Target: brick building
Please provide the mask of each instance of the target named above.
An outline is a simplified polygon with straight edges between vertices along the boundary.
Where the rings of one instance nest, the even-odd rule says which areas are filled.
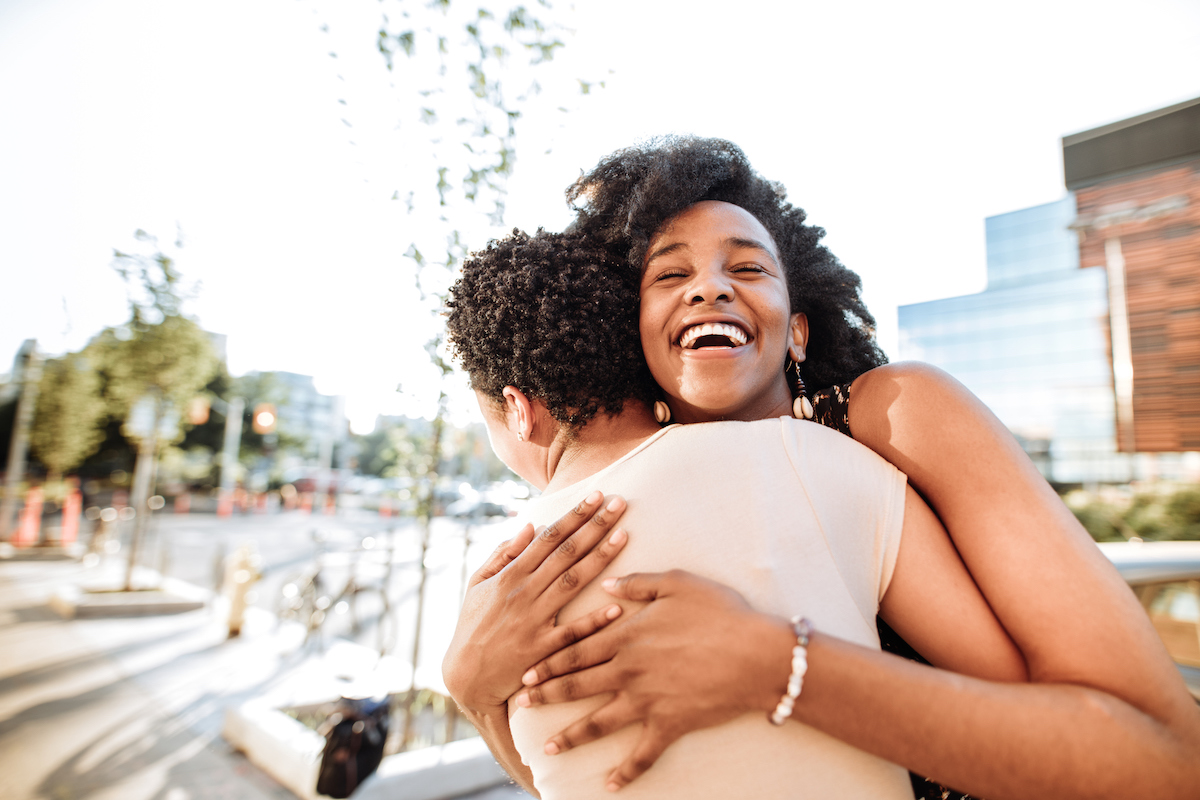
[[[1083,485],[1157,479],[1200,480],[1200,98],[1063,138],[1064,172],[1069,193],[1058,201],[986,219],[987,287],[983,292],[899,307],[900,357],[929,361],[947,370],[978,395],[1016,436],[1043,474],[1054,483]]]
[[[1200,98],[1063,138],[1064,170],[1067,188],[1076,196],[1077,216],[1071,227],[1079,234],[1080,267],[1104,266],[1108,275],[1110,348],[1116,404],[1118,449],[1123,452],[1176,452],[1200,449],[1200,102]]]

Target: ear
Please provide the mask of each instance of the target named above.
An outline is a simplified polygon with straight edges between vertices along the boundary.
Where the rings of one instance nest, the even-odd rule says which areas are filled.
[[[503,388],[503,394],[505,401],[505,413],[510,427],[515,426],[515,431],[520,441],[530,441],[534,425],[534,411],[533,404],[525,394],[515,387],[510,385]]]
[[[804,361],[806,357],[805,350],[808,338],[808,324],[807,317],[804,313],[791,314],[791,343],[789,347],[789,354],[792,360],[798,363]]]

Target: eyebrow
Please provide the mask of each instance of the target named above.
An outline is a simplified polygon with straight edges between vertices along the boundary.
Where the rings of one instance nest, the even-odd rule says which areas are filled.
[[[724,239],[721,244],[727,247],[755,249],[760,251],[771,257],[772,261],[778,264],[778,258],[767,245],[757,240],[734,236]],[[645,262],[647,268],[655,259],[689,247],[688,243],[680,241],[666,245],[650,253]]]

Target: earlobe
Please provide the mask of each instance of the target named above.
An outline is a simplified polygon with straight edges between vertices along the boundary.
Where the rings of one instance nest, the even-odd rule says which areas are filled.
[[[789,353],[792,360],[798,363],[804,361],[806,357],[805,349],[808,337],[808,325],[807,316],[802,313],[792,314],[791,321],[791,329],[792,339],[789,348]]]

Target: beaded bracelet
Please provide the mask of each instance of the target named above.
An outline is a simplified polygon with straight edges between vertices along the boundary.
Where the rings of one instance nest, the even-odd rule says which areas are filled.
[[[795,702],[801,691],[807,667],[807,648],[812,630],[811,624],[805,617],[797,616],[790,619],[797,641],[792,651],[791,670],[786,692],[775,709],[769,716],[770,722],[777,726],[783,725],[792,713]]]

